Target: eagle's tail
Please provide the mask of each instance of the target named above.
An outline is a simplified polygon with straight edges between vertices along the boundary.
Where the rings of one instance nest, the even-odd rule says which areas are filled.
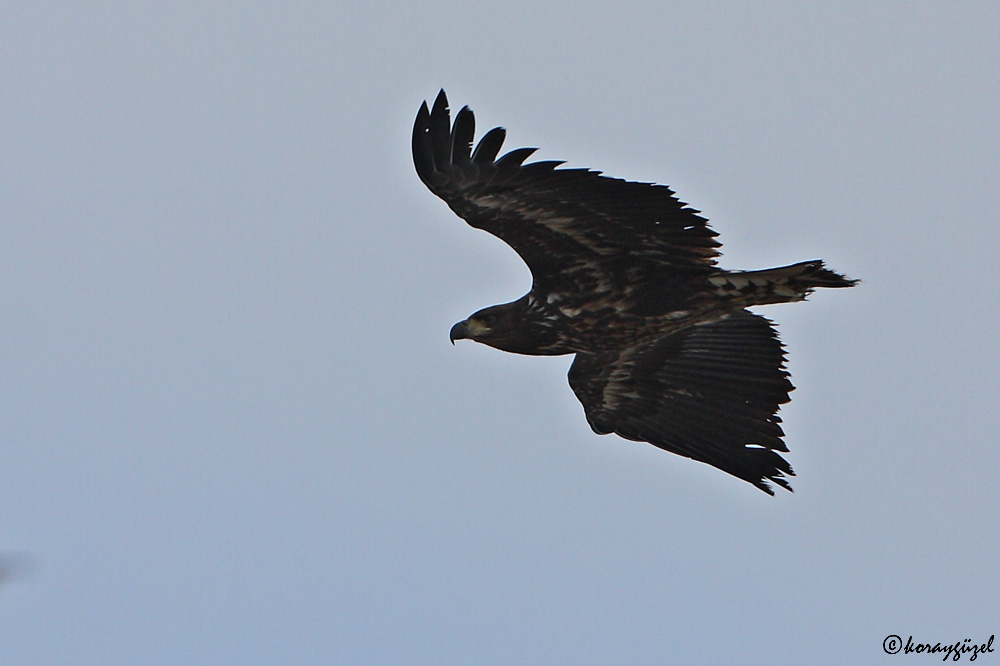
[[[825,268],[822,260],[812,260],[778,268],[753,271],[742,271],[726,272],[709,278],[710,283],[715,287],[718,295],[745,301],[744,306],[792,302],[804,300],[814,289],[821,287],[840,288],[853,286],[859,282]]]

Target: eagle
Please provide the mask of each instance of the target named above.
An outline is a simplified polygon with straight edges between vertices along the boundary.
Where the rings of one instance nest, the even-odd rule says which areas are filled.
[[[533,281],[529,293],[509,303],[483,308],[450,328],[450,340],[469,339],[503,351],[529,355],[575,355],[567,377],[595,434],[611,433],[714,466],[773,495],[772,483],[791,491],[792,466],[779,454],[788,452],[777,412],[792,391],[784,348],[771,320],[747,310],[751,306],[802,301],[817,287],[849,288],[858,282],[826,268],[819,259],[766,270],[728,271],[716,266],[720,245],[707,220],[664,185],[610,178],[595,170],[561,167],[562,161],[525,162],[536,148],[517,148],[497,158],[507,132],[499,126],[487,132],[474,147],[475,115],[466,105],[451,120],[447,95],[441,89],[432,107],[421,103],[412,132],[412,157],[419,179],[472,227],[487,231],[510,245],[529,267]]]

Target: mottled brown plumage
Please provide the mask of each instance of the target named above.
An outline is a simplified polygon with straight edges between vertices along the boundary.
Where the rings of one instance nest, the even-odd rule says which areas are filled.
[[[792,468],[777,452],[787,452],[777,411],[793,388],[788,379],[783,348],[770,321],[745,309],[750,306],[803,300],[816,287],[847,287],[856,284],[813,260],[770,270],[733,272],[716,267],[719,244],[706,219],[678,199],[667,186],[613,179],[591,170],[558,168],[561,162],[523,163],[535,149],[521,148],[496,159],[506,134],[502,127],[489,130],[473,151],[474,115],[465,106],[451,123],[447,98],[441,90],[431,110],[422,103],[414,125],[412,143],[414,164],[421,180],[472,226],[490,232],[514,248],[532,271],[531,292],[513,302],[483,309],[451,328],[451,341],[468,338],[505,351],[533,355],[577,354],[568,377],[595,433],[613,433],[713,465],[772,494],[771,481],[788,489]]]

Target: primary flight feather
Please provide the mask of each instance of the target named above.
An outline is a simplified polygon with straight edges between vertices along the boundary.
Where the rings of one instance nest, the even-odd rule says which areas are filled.
[[[450,340],[469,339],[509,352],[533,355],[576,354],[568,380],[596,434],[616,433],[716,467],[773,495],[772,482],[790,490],[787,478],[795,473],[779,452],[787,452],[777,411],[793,388],[788,378],[783,347],[770,321],[745,309],[750,306],[801,301],[817,287],[851,287],[857,282],[827,269],[819,259],[761,271],[726,271],[715,266],[720,244],[704,218],[677,198],[668,186],[612,179],[592,170],[560,168],[561,162],[524,163],[535,149],[521,148],[497,158],[506,135],[502,127],[488,131],[473,150],[475,120],[469,107],[461,108],[452,123],[446,95],[442,89],[430,110],[425,101],[418,111],[412,134],[413,159],[419,178],[469,224],[501,238],[519,254],[532,272],[532,289],[517,301],[480,310],[451,328]]]

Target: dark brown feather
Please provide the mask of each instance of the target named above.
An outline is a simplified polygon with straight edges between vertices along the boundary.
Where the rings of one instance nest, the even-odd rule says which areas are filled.
[[[557,169],[558,162],[522,164],[535,149],[523,148],[511,151],[494,163],[506,134],[501,127],[488,131],[470,157],[464,149],[474,125],[473,113],[464,107],[451,127],[447,98],[442,90],[429,113],[423,105],[415,121],[412,145],[417,173],[426,185],[472,226],[486,230],[508,243],[526,261],[536,281],[565,275],[565,271],[585,259],[613,279],[625,256],[632,264],[643,261],[706,274],[712,271],[719,244],[705,219],[676,198],[672,190],[666,186],[613,179],[585,169]],[[480,169],[462,168],[474,162]]]
[[[783,348],[770,321],[744,309],[754,305],[800,301],[818,287],[852,287],[856,282],[825,268],[819,259],[762,271],[725,271],[714,266],[720,245],[706,221],[665,186],[614,179],[586,169],[560,168],[561,161],[524,162],[536,149],[518,148],[497,159],[506,135],[502,128],[490,129],[474,148],[475,118],[464,106],[451,124],[447,98],[442,89],[431,108],[422,103],[411,136],[414,165],[421,180],[467,222],[502,239],[520,255],[532,272],[532,291],[511,303],[485,308],[452,327],[452,340],[468,338],[508,352],[536,355],[577,354],[568,377],[594,431],[650,443],[665,450],[715,466],[773,495],[772,483],[788,489],[793,470],[779,452],[786,452],[778,409],[789,400],[790,384]]]
[[[696,324],[644,346],[600,354],[578,354],[569,372],[570,385],[583,405],[589,422],[597,434],[616,433],[628,439],[648,442],[672,452],[716,466],[772,494],[768,481],[789,487],[783,475],[794,475],[790,466],[776,451],[787,451],[776,412],[781,404],[787,403],[792,386],[785,371],[783,348],[768,319],[742,310],[715,322]]]

